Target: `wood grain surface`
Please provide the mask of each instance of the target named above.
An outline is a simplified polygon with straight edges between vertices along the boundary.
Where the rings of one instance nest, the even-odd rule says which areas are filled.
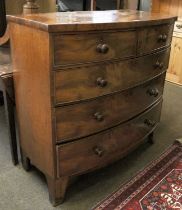
[[[137,34],[135,29],[130,31],[121,31],[93,33],[80,33],[76,35],[64,35],[58,34],[53,37],[54,43],[54,65],[69,65],[73,64],[82,63],[96,62],[104,60],[108,60],[116,58],[124,58],[134,56],[136,56],[137,40]]]
[[[149,82],[135,88],[127,90],[117,94],[106,96],[96,100],[89,101],[84,103],[67,106],[58,108],[55,110],[56,116],[56,124],[57,142],[68,141],[74,139],[80,138],[109,128],[115,126],[120,123],[128,120],[140,113],[141,113],[159,99],[163,93],[163,89],[165,78],[165,72],[157,78],[156,78]]]
[[[16,106],[19,128],[20,146],[27,157],[31,159],[31,162],[37,166],[43,172],[53,177],[55,172],[54,167],[54,157],[52,141],[52,128],[51,101],[50,83],[50,73],[49,64],[50,60],[49,53],[49,35],[45,32],[36,30],[28,27],[10,23],[11,37],[11,46],[13,57],[13,69],[15,90]]]
[[[161,101],[150,109],[138,117],[124,124],[104,132],[99,134],[95,135],[67,144],[57,146],[58,162],[58,176],[64,176],[77,175],[83,173],[105,166],[111,162],[120,158],[127,153],[133,148],[135,148],[137,144],[141,142],[145,136],[151,132],[155,128],[158,123],[160,119]],[[152,122],[149,126],[148,121]]]
[[[89,99],[120,91],[140,84],[160,74],[168,68],[170,48],[161,51],[157,52],[157,53],[134,59],[131,59],[123,61],[106,63],[101,63],[97,65],[85,66],[77,68],[72,68],[64,70],[54,71],[55,105],[59,105],[82,100]],[[108,82],[106,83],[100,83],[100,78],[102,82]],[[157,67],[156,64],[160,64]]]
[[[128,10],[115,10],[111,11],[86,11],[59,13],[43,13],[31,15],[21,15],[17,16],[9,15],[7,20],[14,22],[43,30],[50,32],[63,32],[70,31],[74,32],[79,31],[88,31],[116,29],[131,28],[154,25],[158,25],[164,23],[172,23],[178,18],[175,16],[167,15],[159,13],[159,14],[140,11]]]

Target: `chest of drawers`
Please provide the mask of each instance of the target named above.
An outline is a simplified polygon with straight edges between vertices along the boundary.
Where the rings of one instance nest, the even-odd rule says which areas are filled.
[[[147,137],[152,135],[160,120],[164,82],[169,59],[171,41],[175,17],[158,14],[126,10],[128,11],[106,11],[40,14],[24,16],[8,16],[10,28],[14,72],[15,92],[20,135],[20,143],[23,167],[28,170],[31,163],[44,173],[46,177],[51,201],[54,206],[62,202],[70,178],[102,167],[126,155]]]

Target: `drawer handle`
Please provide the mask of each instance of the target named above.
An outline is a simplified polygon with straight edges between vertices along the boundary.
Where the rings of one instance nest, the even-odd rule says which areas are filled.
[[[108,82],[102,78],[100,76],[97,80],[97,85],[101,87],[103,87],[107,86],[107,84]]]
[[[157,61],[155,65],[156,69],[157,68],[163,69],[164,65],[164,63],[162,62]]]
[[[98,121],[100,121],[100,122],[104,120],[104,116],[99,112],[98,112],[94,114],[94,118]]]
[[[182,29],[182,25],[181,24],[177,24],[176,26],[178,29]]]
[[[159,94],[159,92],[157,88],[151,88],[146,92],[151,96],[157,97]]]
[[[109,46],[106,44],[98,44],[97,48],[97,52],[105,54],[109,51]]]
[[[93,148],[94,153],[98,156],[101,157],[102,157],[104,152],[102,148],[96,146],[96,147]]]
[[[154,127],[156,123],[157,122],[147,119],[145,119],[144,123],[149,127]]]
[[[167,35],[165,34],[161,35],[163,34],[159,35],[158,40],[164,42],[168,41],[167,40]]]

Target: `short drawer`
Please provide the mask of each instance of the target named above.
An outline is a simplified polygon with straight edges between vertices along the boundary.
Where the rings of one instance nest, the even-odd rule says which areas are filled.
[[[105,95],[125,89],[135,86],[147,80],[160,74],[168,68],[170,48],[166,50],[155,54],[154,54],[135,59],[113,63],[99,65],[88,67],[84,67],[65,70],[55,71],[54,74],[55,100],[55,104],[60,104],[83,100],[93,98],[100,96]]]
[[[137,54],[139,55],[149,53],[153,51],[157,50],[166,46],[170,45],[172,38],[173,31],[174,27],[173,23],[172,25],[163,25],[141,29],[141,30],[139,33],[139,39],[138,50]]]
[[[57,142],[67,141],[79,138],[108,129],[109,128],[117,125],[141,113],[158,100],[162,96],[165,77],[165,73],[159,77],[142,85],[119,93],[99,98],[99,99],[62,107],[56,109],[55,113],[56,119],[56,130]]]
[[[136,55],[137,35],[136,31],[122,31],[120,32],[111,32],[91,34],[90,33],[84,34],[61,35],[61,34],[56,35],[53,37],[54,49],[54,66],[61,65],[67,65],[85,63],[94,62],[113,59],[134,56]]]
[[[140,143],[142,139],[146,137],[149,133],[153,131],[160,119],[161,106],[162,102],[160,102],[154,106],[141,115],[127,123],[121,125],[101,133],[76,141],[58,146],[56,147],[57,151],[58,176],[69,176],[84,173],[94,169],[102,167],[120,158],[128,153],[132,149],[136,147],[136,145]]]

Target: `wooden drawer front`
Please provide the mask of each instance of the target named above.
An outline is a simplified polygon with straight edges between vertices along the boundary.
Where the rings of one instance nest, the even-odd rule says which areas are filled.
[[[153,51],[169,45],[170,45],[172,38],[173,31],[174,25],[161,25],[163,26],[158,26],[147,28],[144,29],[139,32],[139,40],[138,53],[139,55],[152,52]]]
[[[141,115],[125,124],[121,124],[121,125],[101,133],[76,141],[58,146],[57,147],[58,166],[59,170],[59,176],[68,176],[83,173],[90,170],[104,166],[113,161],[118,159],[127,154],[129,150],[133,149],[142,139],[152,131],[160,120],[160,114],[162,101],[152,108]]]
[[[131,87],[135,86],[159,74],[168,68],[169,57],[170,49],[167,49],[167,51],[163,51],[156,54],[151,55],[136,59],[110,64],[99,65],[92,67],[85,67],[60,71],[56,71],[54,74],[55,80],[55,104],[60,104],[92,98],[93,98],[122,90]],[[154,65],[158,62],[159,66]]]
[[[127,120],[133,117],[142,112],[149,107],[153,103],[161,97],[163,91],[163,87],[165,78],[165,74],[162,74],[161,76],[151,81],[144,84],[144,85],[109,96],[102,97],[99,99],[77,104],[58,108],[56,110],[56,128],[57,140],[58,142],[65,141],[69,141],[70,139],[74,139],[86,136],[109,128]]]
[[[174,28],[174,32],[182,33],[182,21],[176,21],[175,24]]]
[[[121,58],[128,57],[136,55],[136,48],[137,40],[136,31],[126,31],[122,32],[105,33],[99,34],[91,34],[69,35],[58,35],[54,36],[54,65],[67,65],[93,62],[105,60],[109,60],[115,58]]]

